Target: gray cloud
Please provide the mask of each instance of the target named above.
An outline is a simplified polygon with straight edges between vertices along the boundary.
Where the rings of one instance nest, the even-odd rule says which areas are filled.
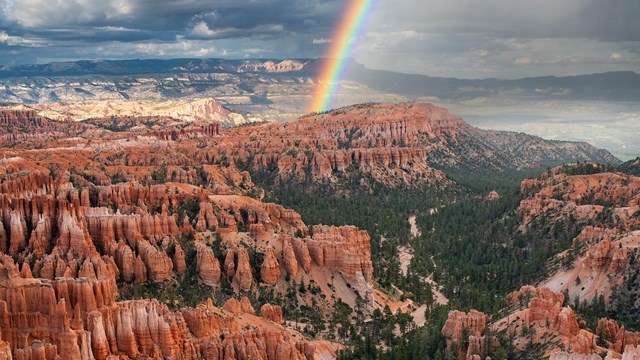
[[[598,0],[429,0],[376,0],[352,55],[359,61],[371,67],[441,76],[472,77],[515,77],[554,74],[558,75],[616,70],[640,70],[640,3],[636,0],[620,0],[605,2]],[[328,47],[336,24],[347,5],[346,0],[57,0],[54,7],[50,0],[0,0],[0,63],[24,63],[85,58],[185,57],[321,57]]]
[[[536,1],[492,0],[479,1],[467,0],[434,0],[419,6],[415,0],[397,0],[393,2],[379,2],[354,55],[357,60],[373,68],[422,73],[432,75],[475,78],[494,77],[514,78],[527,76],[564,75],[620,70],[640,71],[640,58],[637,51],[640,41],[640,22],[635,20],[640,14],[640,3],[633,0],[606,2],[594,0],[540,0]]]

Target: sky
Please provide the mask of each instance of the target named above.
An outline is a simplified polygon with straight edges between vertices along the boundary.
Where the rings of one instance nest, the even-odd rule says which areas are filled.
[[[356,39],[351,57],[370,68],[460,78],[515,78],[545,75],[561,76],[619,70],[640,71],[640,0],[374,0],[374,5]],[[87,59],[172,58],[179,57],[212,58],[318,58],[325,54],[347,2],[341,0],[0,0],[0,64],[35,63]]]

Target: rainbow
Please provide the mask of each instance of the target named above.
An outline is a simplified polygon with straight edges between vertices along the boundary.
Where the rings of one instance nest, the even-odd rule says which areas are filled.
[[[320,112],[328,110],[331,104],[331,99],[335,92],[339,81],[344,70],[345,60],[347,59],[353,45],[356,35],[360,29],[364,19],[369,11],[374,0],[348,0],[350,3],[335,33],[325,60],[322,65],[319,78],[309,108],[309,112]]]

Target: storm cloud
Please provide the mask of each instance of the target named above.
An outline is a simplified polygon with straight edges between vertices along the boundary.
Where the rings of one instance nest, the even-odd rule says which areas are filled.
[[[640,70],[640,2],[633,0],[602,1],[596,0],[544,0],[534,1],[512,0],[376,0],[351,53],[356,60],[370,67],[411,73],[472,78],[495,77],[510,78],[539,75],[562,75],[619,70]],[[80,59],[167,58],[173,57],[280,58],[320,57],[324,55],[347,2],[339,0],[0,0],[0,64],[35,63]]]

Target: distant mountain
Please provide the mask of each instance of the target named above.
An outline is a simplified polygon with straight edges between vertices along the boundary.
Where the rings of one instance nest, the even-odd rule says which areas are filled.
[[[640,176],[640,157],[638,157],[634,159],[626,162],[620,165],[619,164],[618,170],[625,173],[632,175]]]
[[[316,68],[317,60],[306,59],[296,60],[278,60],[274,59],[248,60],[202,59],[171,59],[167,60],[155,59],[134,59],[130,60],[88,60],[65,62],[57,62],[45,64],[10,65],[0,66],[0,78],[39,77],[96,75],[128,75],[126,76],[153,74],[180,73],[184,72],[195,73],[239,73],[252,72],[281,73],[292,72],[305,73]]]
[[[352,62],[346,72],[348,79],[360,82],[372,88],[388,92],[412,96],[434,96],[444,99],[470,99],[474,98],[504,95],[535,98],[633,101],[640,99],[640,74],[633,72],[610,72],[586,75],[559,77],[551,76],[527,78],[514,80],[494,79],[484,79],[474,80],[438,77],[415,74],[405,74],[389,71],[368,69],[359,64]]]
[[[46,64],[0,66],[0,79],[7,79],[4,90],[0,90],[0,100],[23,102],[46,101],[67,101],[90,98],[98,93],[95,84],[86,88],[83,83],[92,77],[130,77],[127,82],[117,81],[117,87],[104,83],[105,90],[122,91],[132,87],[147,90],[146,85],[137,83],[140,77],[151,78],[157,81],[155,92],[165,98],[189,96],[196,92],[215,88],[221,85],[219,76],[204,77],[197,74],[230,74],[235,76],[225,80],[238,86],[234,94],[242,95],[259,93],[265,84],[276,83],[284,79],[288,82],[306,78],[299,90],[310,94],[322,62],[322,59],[293,59],[289,60],[265,59],[232,60],[220,59],[172,59],[168,60],[146,59],[141,60],[102,60],[61,62]],[[513,96],[536,99],[568,99],[636,101],[640,100],[640,74],[633,72],[611,72],[576,76],[558,77],[550,76],[519,79],[515,80],[491,79],[472,80],[429,76],[368,69],[354,61],[347,63],[346,79],[356,82],[378,91],[411,97],[422,96],[432,96],[444,99],[455,100],[497,96]],[[45,91],[37,86],[48,81],[37,78],[54,78],[48,80],[65,87],[65,91],[58,90],[54,97],[51,93],[50,83]],[[163,82],[166,75],[190,74],[198,78],[173,78],[169,83]],[[23,84],[36,84],[23,94]],[[264,76],[255,83],[255,74]],[[74,77],[73,81],[64,81],[65,77]],[[132,95],[123,92],[123,97]]]

